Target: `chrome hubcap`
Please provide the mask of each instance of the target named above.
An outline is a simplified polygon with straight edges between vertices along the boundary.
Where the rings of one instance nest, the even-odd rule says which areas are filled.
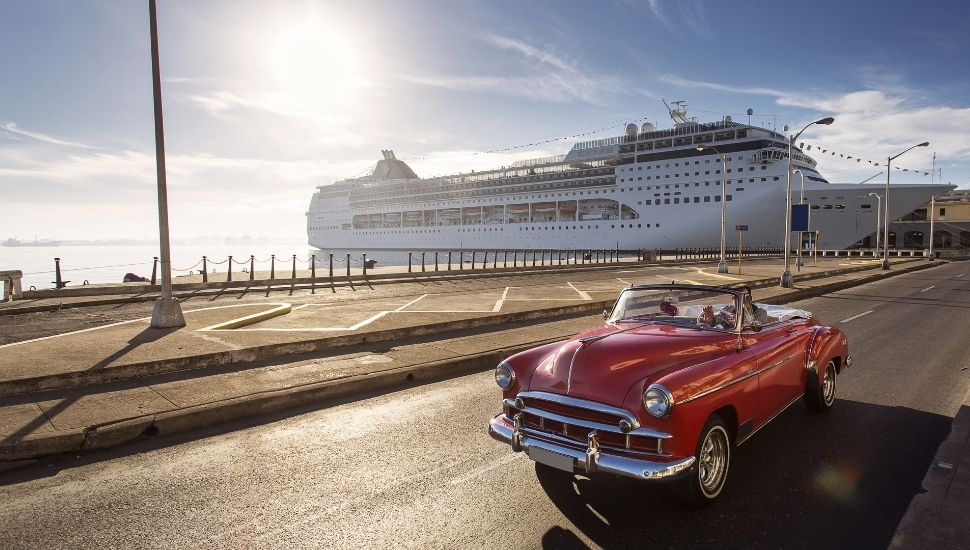
[[[824,401],[826,405],[830,405],[834,402],[836,387],[836,374],[834,362],[829,362],[826,368],[822,385],[822,392]]]
[[[727,435],[721,427],[717,426],[708,433],[701,447],[699,459],[699,479],[702,491],[709,497],[715,496],[720,490],[727,471],[729,456]]]

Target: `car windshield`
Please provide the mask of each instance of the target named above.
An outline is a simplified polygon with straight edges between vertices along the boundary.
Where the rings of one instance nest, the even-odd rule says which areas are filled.
[[[692,289],[661,287],[639,287],[624,290],[619,297],[608,320],[612,322],[646,322],[662,324],[668,324],[714,330],[734,330],[737,326],[737,316],[738,300],[735,293],[725,290],[709,289]]]

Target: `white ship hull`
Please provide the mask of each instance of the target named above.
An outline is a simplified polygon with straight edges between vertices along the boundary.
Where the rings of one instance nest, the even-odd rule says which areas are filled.
[[[729,246],[737,246],[736,225],[747,225],[743,245],[750,248],[783,246],[787,155],[780,135],[763,129],[724,123],[716,125],[690,125],[674,130],[579,144],[565,157],[490,172],[421,180],[389,152],[374,171],[391,177],[372,177],[319,187],[307,212],[309,245],[320,249],[389,250],[636,249],[715,248],[720,246],[722,160],[709,151],[696,151],[691,141],[713,135],[711,129],[730,130],[731,139],[714,145],[726,150],[728,173],[726,220]],[[796,148],[792,166],[804,172],[804,201],[810,204],[811,231],[818,230],[821,249],[845,249],[876,231],[877,201],[867,193],[885,194],[883,185],[829,184],[815,169],[815,161]],[[901,217],[953,187],[943,185],[891,185],[890,220]],[[665,144],[664,152],[640,152],[641,143]],[[793,176],[793,203],[799,202],[799,174]],[[665,148],[678,140],[684,141],[681,147]]]

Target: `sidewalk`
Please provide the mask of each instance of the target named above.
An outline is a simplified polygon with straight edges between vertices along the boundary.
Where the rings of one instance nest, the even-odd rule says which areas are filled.
[[[932,548],[944,550],[953,549],[970,549],[970,395],[969,393],[953,421],[950,435],[940,446],[921,484],[925,492],[915,496],[900,523],[889,547],[893,550],[902,550]]]
[[[509,286],[502,292],[491,290],[412,297],[390,297],[381,304],[329,304],[296,306],[283,302],[229,305],[185,311],[188,327],[175,330],[150,330],[146,318],[0,347],[0,462],[119,444],[146,434],[169,433],[316,402],[492,368],[504,356],[546,342],[563,339],[603,321],[599,313],[611,304],[622,281],[606,287],[593,280],[586,289],[573,287],[574,297],[562,299],[567,286],[529,287],[523,296]],[[757,287],[756,300],[782,304],[936,264],[908,261],[887,273],[870,264],[804,274],[793,289],[778,288],[775,277],[758,279],[755,273],[743,279]]]

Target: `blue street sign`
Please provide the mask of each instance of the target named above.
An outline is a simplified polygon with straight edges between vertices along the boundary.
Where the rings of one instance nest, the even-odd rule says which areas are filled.
[[[809,231],[809,204],[792,204],[791,221],[791,231],[796,232]]]
[[[736,225],[736,228],[734,228],[738,231],[745,231],[749,230],[748,225]]]

